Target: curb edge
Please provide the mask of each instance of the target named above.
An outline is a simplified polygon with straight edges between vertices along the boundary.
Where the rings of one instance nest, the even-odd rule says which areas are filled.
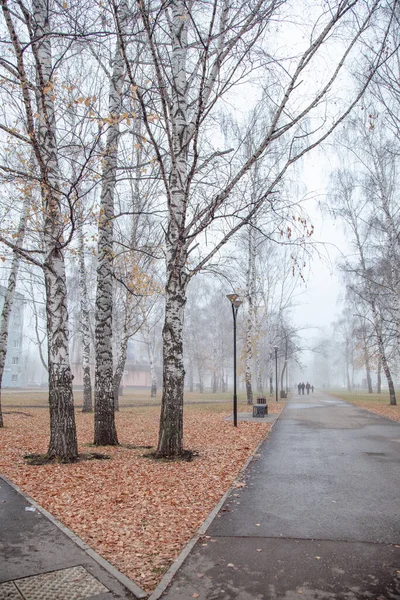
[[[278,414],[276,419],[272,422],[270,428],[241,468],[235,480],[206,518],[192,538],[188,542],[162,578],[160,582],[147,600],[158,600],[170,584],[173,578],[184,562],[201,536],[203,536],[219,512],[225,502],[234,489],[237,482],[242,476],[258,452],[263,443],[266,442],[274,426],[287,406],[287,401]]]
[[[71,530],[63,524],[34,500],[19,487],[2,474],[0,474],[0,481],[2,480],[20,494],[33,506],[68,537],[113,577],[118,580],[121,584],[136,596],[139,600],[148,598],[149,594],[142,589],[134,582],[114,567]]]

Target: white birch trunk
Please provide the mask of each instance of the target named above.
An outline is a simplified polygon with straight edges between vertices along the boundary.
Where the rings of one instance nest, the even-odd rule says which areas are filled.
[[[124,329],[121,338],[118,354],[117,366],[115,370],[113,383],[114,395],[114,410],[119,412],[119,402],[120,390],[126,363],[129,338],[130,336],[126,326],[126,322],[125,320]]]
[[[37,109],[39,116],[40,165],[42,178],[42,195],[45,214],[44,225],[44,241],[46,257],[43,267],[45,279],[48,345],[49,393],[50,419],[50,440],[47,457],[67,462],[76,460],[78,454],[73,400],[72,375],[70,367],[66,275],[62,245],[63,217],[60,197],[58,156],[55,129],[55,116],[53,94],[47,90],[51,87],[53,74],[49,17],[51,8],[47,0],[33,0],[33,34],[35,41],[34,45],[37,58]]]
[[[113,305],[113,234],[114,200],[116,184],[118,150],[120,135],[119,117],[121,113],[122,101],[121,96],[125,69],[125,65],[121,42],[118,36],[114,56],[112,74],[109,93],[109,117],[111,121],[108,129],[102,176],[102,185],[100,201],[100,212],[98,230],[98,251],[97,284],[95,319],[95,353],[96,357],[95,378],[95,414],[94,445],[118,445],[114,411],[114,381],[112,335]],[[126,15],[122,14],[121,19],[123,24]]]
[[[194,391],[194,381],[193,368],[193,364],[192,359],[189,363],[189,391],[192,392]]]
[[[374,326],[377,339],[379,356],[379,360],[381,364],[387,380],[389,392],[390,405],[397,405],[394,384],[386,354],[383,336],[382,327],[382,321],[375,304],[375,302],[371,297],[370,301],[373,317]]]
[[[157,380],[155,367],[154,350],[154,346],[152,341],[150,332],[148,330],[147,340],[147,344],[149,361],[151,380],[151,397],[156,397],[157,393]]]
[[[253,403],[252,376],[252,316],[251,305],[249,302],[249,306],[247,318],[246,343],[245,373],[245,382],[246,388],[247,404],[252,405]]]
[[[187,173],[187,145],[188,133],[187,110],[187,82],[186,65],[188,20],[185,1],[171,1],[172,21],[172,53],[171,57],[173,79],[172,126],[172,163],[169,181],[170,195],[169,220],[166,240],[167,270],[165,318],[163,330],[163,391],[157,457],[180,457],[183,452],[183,405],[184,385],[183,338],[184,312],[188,281],[186,273],[187,249],[182,240],[182,234],[185,224],[186,189]]]
[[[33,310],[35,335],[41,363],[44,369],[48,372],[48,365],[45,359],[43,351],[43,344],[45,340],[47,349],[47,335],[43,336],[41,334],[39,322],[39,317],[36,303],[33,299],[32,305]],[[33,289],[32,281],[30,282],[31,292],[31,298],[34,298],[35,293]]]
[[[281,373],[280,395],[280,397],[286,397],[282,395],[282,391],[284,394],[286,390],[287,393],[286,387],[284,385],[284,377],[287,372],[288,356],[288,337],[286,332],[285,335],[285,349],[284,364]]]
[[[346,375],[347,389],[350,393],[352,389],[352,388],[351,384],[349,366],[350,366],[349,355],[349,343],[348,339],[346,339],[345,344],[345,365]]]
[[[227,374],[225,377],[225,372],[223,368],[221,371],[221,391],[223,392],[227,392],[228,388],[228,378]]]
[[[202,394],[204,393],[204,376],[203,365],[199,362],[198,361],[198,365],[199,385],[199,393]]]
[[[255,361],[256,373],[257,389],[257,393],[259,397],[263,397],[264,393],[263,390],[262,371],[261,367],[260,348],[260,332],[261,324],[260,324],[256,314],[255,315],[255,320],[257,329],[257,333],[255,338],[254,347]]]
[[[366,372],[367,385],[368,393],[373,393],[372,382],[371,378],[370,357],[368,349],[366,330],[365,325],[363,325],[362,328],[363,343],[364,353],[364,360],[365,364]]]
[[[248,250],[247,290],[248,311],[247,316],[246,339],[245,377],[247,401],[249,405],[253,405],[252,372],[253,350],[254,326],[254,311],[253,304],[254,300],[255,276],[255,255],[254,232],[252,225],[249,225]]]
[[[82,362],[83,384],[83,403],[82,412],[92,412],[93,408],[92,403],[92,390],[90,364],[90,347],[91,343],[90,320],[90,315],[88,294],[87,285],[87,273],[85,264],[84,241],[84,235],[82,223],[79,223],[78,230],[78,262],[79,276],[80,298],[80,329],[82,345]]]
[[[379,352],[379,356],[381,364],[387,380],[389,392],[390,405],[395,405],[397,404],[394,385],[390,369],[386,355],[382,331],[381,320],[374,305],[373,307],[373,312],[375,328],[377,339]]]
[[[282,396],[282,392],[285,393],[284,378],[286,371],[287,367],[287,363],[285,360],[281,373],[280,392],[280,397],[284,397]]]
[[[394,384],[386,354],[382,329],[382,320],[378,310],[373,296],[369,290],[367,282],[366,293],[367,291],[367,300],[371,308],[375,332],[377,340],[378,346],[379,360],[381,364],[387,380],[390,400],[390,405],[397,405]],[[362,268],[365,275],[367,274],[367,269],[364,254],[363,247],[359,237],[357,229],[355,227],[354,231],[356,239],[357,248],[359,253]],[[366,281],[368,282],[368,277],[366,277]]]
[[[271,397],[272,397],[274,389],[273,384],[273,375],[274,363],[272,357],[272,352],[270,352],[269,355],[268,367],[269,377],[269,392]]]
[[[217,393],[218,389],[218,385],[217,366],[217,350],[215,342],[213,342],[212,352],[213,362],[212,386],[212,392],[213,394]]]
[[[9,323],[15,294],[20,258],[17,252],[14,251],[9,274],[7,289],[0,318],[0,427],[3,427],[3,418],[1,404],[2,378],[3,378],[7,349]],[[27,195],[24,201],[17,232],[17,236],[15,242],[17,247],[21,249],[24,237],[27,215],[28,199]]]
[[[30,32],[32,48],[35,56],[36,82],[36,98],[38,118],[38,126],[36,131],[33,118],[33,111],[26,72],[24,51],[19,40],[7,2],[3,0],[2,5],[3,14],[13,47],[20,82],[28,132],[33,142],[33,149],[40,173],[44,222],[44,233],[43,237],[45,256],[43,270],[45,279],[48,346],[50,427],[50,441],[48,449],[48,457],[66,462],[76,460],[78,454],[73,400],[72,379],[69,358],[69,343],[66,279],[63,251],[63,237],[64,217],[62,209],[59,181],[59,172],[53,89],[53,70],[51,48],[50,14],[53,7],[47,0],[33,0]]]
[[[381,361],[379,358],[378,362],[377,375],[377,393],[380,394],[381,392]]]
[[[180,457],[183,452],[183,405],[184,383],[183,342],[184,309],[186,302],[186,286],[181,277],[176,284],[170,274],[166,288],[166,296],[165,319],[163,331],[163,391],[157,457]]]

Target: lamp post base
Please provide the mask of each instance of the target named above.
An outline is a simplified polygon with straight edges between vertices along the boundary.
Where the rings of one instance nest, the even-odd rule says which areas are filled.
[[[237,417],[237,395],[234,395],[233,398],[233,417],[234,425],[236,428],[238,424]]]

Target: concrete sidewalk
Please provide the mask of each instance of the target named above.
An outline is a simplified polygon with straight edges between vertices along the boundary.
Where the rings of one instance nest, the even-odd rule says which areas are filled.
[[[142,590],[98,555],[71,532],[58,523],[55,519],[6,480],[0,476],[0,600],[92,600],[132,600],[148,597]]]
[[[271,434],[261,448],[259,458],[253,461],[246,473],[246,487],[233,491],[204,538],[197,543],[162,597],[166,600],[293,600],[400,600],[400,509],[399,505],[400,479],[400,424],[389,420],[321,393],[306,396],[296,396],[287,406]]]

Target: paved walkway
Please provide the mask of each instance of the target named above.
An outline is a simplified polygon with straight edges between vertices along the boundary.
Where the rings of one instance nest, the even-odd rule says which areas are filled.
[[[0,600],[79,600],[95,598],[97,600],[131,600],[146,597],[134,583],[118,572],[80,540],[63,531],[52,519],[35,504],[31,504],[25,497],[0,476]]]
[[[208,538],[201,540],[193,549],[162,598],[166,600],[290,600],[400,600],[400,424],[378,416],[322,393],[296,397],[288,404],[269,438],[262,446],[259,459],[253,461],[246,474],[246,486],[233,492],[207,531]]]

